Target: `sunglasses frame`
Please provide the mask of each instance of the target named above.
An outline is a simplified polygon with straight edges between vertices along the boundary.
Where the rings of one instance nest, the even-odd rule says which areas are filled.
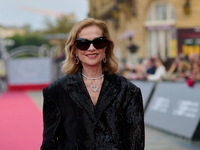
[[[83,51],[88,50],[89,46],[90,48],[91,42],[96,49],[101,49],[107,46],[107,41],[106,37],[102,36],[103,37],[98,37],[91,41],[87,39],[83,38],[79,38],[75,40],[75,44],[76,48]],[[86,49],[85,47],[84,49],[80,47],[79,48],[78,41],[84,42],[88,44]],[[96,47],[96,45],[95,41],[97,41],[98,40],[102,40],[103,43],[104,41],[104,45],[100,47]]]

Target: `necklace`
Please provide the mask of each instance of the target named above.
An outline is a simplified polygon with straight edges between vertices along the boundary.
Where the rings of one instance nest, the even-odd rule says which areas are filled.
[[[88,77],[83,73],[81,74],[87,79],[92,80],[96,80],[104,77],[104,74],[99,77],[95,78],[92,78]],[[98,85],[93,84],[93,85],[90,86],[90,89],[94,92],[96,92],[98,89]]]

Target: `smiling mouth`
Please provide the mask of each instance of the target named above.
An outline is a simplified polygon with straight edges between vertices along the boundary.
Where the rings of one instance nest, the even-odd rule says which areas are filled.
[[[99,54],[87,54],[86,56],[90,57],[94,57],[98,55]]]

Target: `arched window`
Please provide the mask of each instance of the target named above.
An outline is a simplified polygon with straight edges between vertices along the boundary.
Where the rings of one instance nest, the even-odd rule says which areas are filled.
[[[154,55],[155,53],[159,53],[163,59],[165,59],[171,56],[172,54],[171,44],[176,35],[174,31],[175,31],[174,25],[175,23],[175,14],[173,6],[171,5],[167,2],[156,1],[151,4],[147,13],[147,18],[145,22],[145,28],[146,26],[148,36],[147,37],[148,45],[147,49],[150,56]]]

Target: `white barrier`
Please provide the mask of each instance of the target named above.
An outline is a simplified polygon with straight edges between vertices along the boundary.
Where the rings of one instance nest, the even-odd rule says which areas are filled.
[[[21,58],[19,59],[9,59],[7,66],[8,80],[8,86],[14,86],[33,85],[40,85],[49,84],[52,80],[52,75],[51,62],[50,58]]]
[[[194,87],[188,87],[186,83],[185,82],[181,83],[175,82],[159,82],[156,86],[155,90],[153,94],[145,112],[145,122],[146,124],[165,131],[190,139],[200,139],[200,84],[198,83],[195,84]]]

